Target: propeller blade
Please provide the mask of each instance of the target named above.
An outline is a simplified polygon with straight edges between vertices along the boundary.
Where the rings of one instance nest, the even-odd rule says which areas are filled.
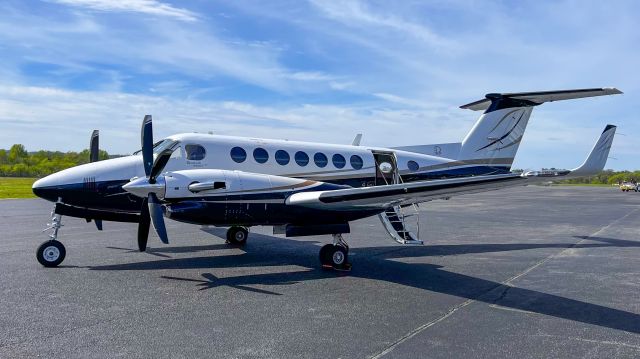
[[[141,129],[141,142],[143,159],[144,169],[146,176],[150,176],[154,161],[153,156],[153,141],[152,120],[152,116],[147,114],[144,118]]]
[[[149,183],[155,183],[157,177],[162,171],[171,157],[173,150],[173,148],[167,149],[158,154],[149,175]]]
[[[164,216],[162,208],[160,202],[155,193],[151,192],[148,196],[148,212],[151,218],[152,223],[156,232],[160,238],[163,243],[168,244],[168,238],[164,221]]]
[[[138,242],[139,251],[144,252],[146,249],[147,244],[150,225],[150,219],[147,198],[143,198],[143,204],[142,202],[140,221],[138,227],[138,232],[137,236]]]
[[[90,141],[90,162],[95,162],[99,161],[99,131],[97,130],[93,130]]]

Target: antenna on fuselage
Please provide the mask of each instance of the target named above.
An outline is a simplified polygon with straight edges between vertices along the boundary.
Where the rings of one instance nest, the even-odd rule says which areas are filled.
[[[358,133],[353,140],[352,143],[353,146],[360,146],[361,141],[362,137],[362,133]]]

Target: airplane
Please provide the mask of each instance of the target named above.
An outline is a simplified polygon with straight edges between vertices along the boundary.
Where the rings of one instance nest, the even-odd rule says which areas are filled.
[[[57,239],[63,215],[94,221],[99,231],[103,221],[138,222],[138,249],[145,252],[151,223],[162,243],[169,243],[164,218],[198,225],[227,227],[227,242],[233,245],[244,245],[250,226],[273,226],[274,232],[288,237],[312,235],[332,235],[333,242],[320,248],[319,258],[323,268],[349,271],[348,245],[341,234],[350,233],[349,222],[377,215],[393,239],[402,244],[423,244],[407,227],[403,210],[419,203],[469,193],[473,193],[550,180],[531,174],[520,175],[509,172],[534,107],[547,102],[623,93],[614,87],[571,90],[515,93],[490,93],[485,98],[460,107],[483,113],[461,143],[412,146],[389,148],[360,145],[360,135],[349,145],[344,145],[187,133],[173,135],[154,143],[151,115],[145,116],[141,128],[141,149],[130,156],[97,161],[98,135],[95,130],[91,141],[91,162],[54,173],[35,182],[32,189],[37,196],[55,203],[51,218],[49,239],[37,249],[36,258],[45,267],[57,267],[66,257],[65,247]],[[557,175],[564,178],[595,174],[604,168],[617,127],[608,124],[585,162],[579,168]]]

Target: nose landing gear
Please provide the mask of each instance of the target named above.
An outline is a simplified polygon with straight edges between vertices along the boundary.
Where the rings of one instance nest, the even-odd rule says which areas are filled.
[[[64,260],[66,253],[65,247],[61,242],[57,241],[58,231],[63,226],[61,222],[61,216],[52,211],[51,216],[51,223],[49,223],[47,228],[43,232],[51,229],[51,234],[48,235],[50,239],[41,244],[36,251],[36,258],[40,264],[46,267],[56,267]]]
[[[331,269],[343,271],[349,271],[352,266],[348,259],[349,246],[343,238],[341,234],[333,234],[333,244],[324,245],[320,250],[319,255],[320,261],[324,269]]]

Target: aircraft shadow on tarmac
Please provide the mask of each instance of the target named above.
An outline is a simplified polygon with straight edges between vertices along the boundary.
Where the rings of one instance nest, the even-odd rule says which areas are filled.
[[[609,238],[574,236],[578,239],[587,239],[593,243],[503,244],[439,245],[429,245],[422,247],[375,247],[353,248],[356,264],[348,276],[384,281],[473,300],[493,305],[565,319],[640,334],[640,315],[638,314],[528,289],[520,288],[497,282],[443,270],[441,266],[421,263],[405,263],[388,259],[414,257],[437,256],[547,248],[575,248],[640,247],[640,242]],[[92,270],[150,270],[277,266],[297,265],[307,269],[286,272],[257,274],[220,278],[210,273],[204,273],[198,279],[167,276],[161,276],[166,279],[193,282],[202,290],[224,286],[269,295],[283,295],[276,292],[255,288],[251,286],[277,286],[335,277],[344,274],[317,269],[317,243],[309,241],[297,241],[253,233],[242,254],[167,259],[142,262],[88,267]],[[154,254],[197,252],[229,247],[223,244],[198,246],[152,249]],[[218,232],[206,230],[214,235]]]

